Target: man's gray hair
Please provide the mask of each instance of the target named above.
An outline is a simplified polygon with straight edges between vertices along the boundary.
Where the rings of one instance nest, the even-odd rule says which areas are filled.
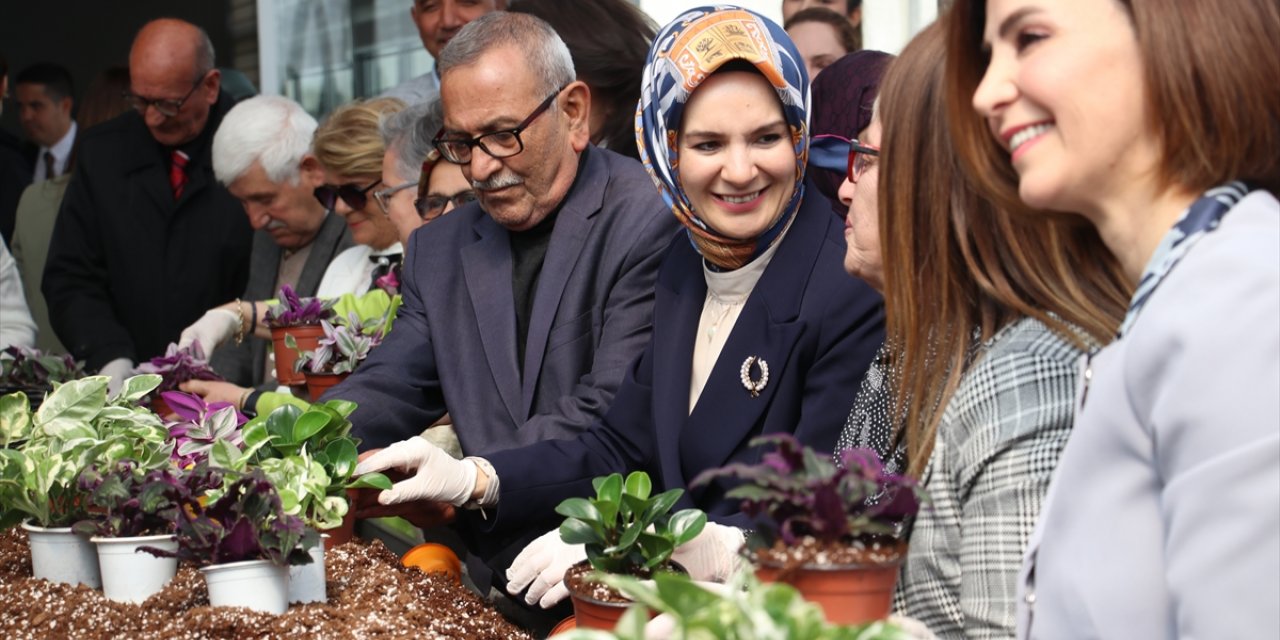
[[[256,160],[260,163],[268,180],[278,184],[297,184],[300,175],[299,167],[309,150],[318,122],[296,102],[280,96],[255,96],[236,104],[224,117],[213,138],[212,157],[214,172],[220,183],[228,185],[243,176]]]
[[[448,43],[440,54],[438,66],[442,78],[455,68],[472,64],[489,51],[502,46],[511,46],[522,52],[531,72],[538,81],[539,99],[576,80],[576,74],[570,52],[565,44],[549,24],[533,15],[498,11],[486,14],[468,23]]]
[[[422,163],[433,149],[433,138],[443,125],[443,112],[440,100],[438,98],[425,102],[415,104],[384,119],[380,124],[380,131],[386,148],[395,152],[397,163],[393,170],[402,181],[414,181],[419,178]]]

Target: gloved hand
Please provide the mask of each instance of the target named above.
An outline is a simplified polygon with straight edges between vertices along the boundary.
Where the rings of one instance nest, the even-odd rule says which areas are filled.
[[[564,574],[569,567],[586,559],[584,544],[570,545],[561,540],[558,528],[541,536],[530,543],[516,557],[507,571],[507,592],[516,597],[528,586],[524,599],[527,604],[537,604],[546,610],[568,597],[568,591],[563,582]]]
[[[469,501],[476,484],[477,466],[469,460],[456,460],[443,450],[420,437],[413,437],[406,440],[395,443],[375,453],[359,463],[356,469],[356,475],[391,469],[409,474],[408,478],[393,485],[392,489],[379,492],[378,503],[388,505],[421,500],[447,502],[457,507]]]
[[[197,321],[182,331],[178,344],[178,348],[186,348],[194,341],[198,341],[206,354],[211,354],[214,349],[229,339],[233,337],[242,320],[239,314],[229,309],[219,307],[209,310]]]
[[[745,563],[745,559],[738,553],[745,541],[745,536],[742,530],[735,527],[708,522],[701,533],[692,540],[676,549],[671,558],[685,567],[691,579],[698,581],[724,582]]]
[[[135,367],[134,363],[128,358],[121,357],[110,361],[99,370],[99,375],[109,376],[108,389],[108,395],[113,396],[120,388],[124,380],[130,377]]]

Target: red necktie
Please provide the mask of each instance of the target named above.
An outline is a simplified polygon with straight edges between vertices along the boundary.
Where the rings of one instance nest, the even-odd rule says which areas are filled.
[[[169,177],[175,200],[179,199],[187,182],[186,167],[189,161],[188,156],[183,152],[179,150],[173,150],[171,158],[171,165]]]

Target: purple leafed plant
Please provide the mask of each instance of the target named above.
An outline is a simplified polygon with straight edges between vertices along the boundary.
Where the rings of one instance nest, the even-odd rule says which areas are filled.
[[[74,523],[73,529],[80,534],[114,537],[129,537],[172,533],[178,513],[181,480],[175,475],[179,471],[168,469],[146,471],[139,469],[135,461],[126,459],[116,462],[113,466],[103,469],[95,465],[88,467],[78,478],[78,488],[93,508],[93,518]],[[217,485],[198,485],[205,491]]]
[[[200,502],[206,491],[199,488],[220,485],[221,473],[200,464],[183,475],[185,482],[178,483],[179,507],[175,530],[178,546],[176,553],[145,546],[141,550],[161,557],[177,557],[200,566],[264,559],[278,566],[308,564],[311,560],[308,550],[320,542],[318,534],[305,526],[301,519],[284,513],[279,495],[260,469],[255,469],[226,486],[222,496],[206,505]]]
[[[899,525],[917,514],[923,495],[912,478],[886,472],[877,454],[869,449],[848,449],[837,453],[838,462],[803,445],[790,434],[775,434],[754,439],[751,446],[775,444],[776,450],[765,453],[757,465],[733,464],[703,472],[691,484],[696,487],[718,478],[734,478],[744,482],[726,493],[727,497],[741,498],[743,511],[759,521],[759,530],[770,544],[779,537],[790,546],[807,535],[828,543],[850,543],[864,537],[892,535]]]
[[[204,380],[219,381],[224,379],[208,365],[203,349],[198,341],[193,341],[189,347],[180,349],[175,343],[170,343],[164,356],[155,357],[135,369],[134,374],[152,373],[160,375],[162,379],[161,383],[149,397],[149,401],[159,396],[164,392],[177,390],[180,384],[192,380]]]
[[[169,437],[175,443],[170,457],[181,469],[206,461],[215,443],[220,440],[225,440],[239,448],[243,445],[241,427],[248,419],[230,403],[224,402],[207,403],[198,396],[182,392],[166,391],[160,395],[173,412],[179,416],[179,420],[168,424]]]
[[[264,322],[272,328],[319,325],[322,320],[328,320],[334,316],[333,306],[336,299],[304,298],[299,297],[292,287],[286,284],[281,287],[279,294],[279,303],[270,307],[264,317]]]
[[[46,354],[37,349],[23,347],[18,345],[12,345],[0,351],[0,386],[28,390],[50,390],[54,382],[61,383],[84,377],[85,373],[82,363],[76,361],[69,355],[60,355]]]

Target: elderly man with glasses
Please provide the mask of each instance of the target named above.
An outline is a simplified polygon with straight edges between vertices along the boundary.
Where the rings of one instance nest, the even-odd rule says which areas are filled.
[[[448,411],[466,456],[477,456],[541,440],[573,437],[604,415],[631,361],[639,355],[649,338],[655,281],[662,253],[676,233],[676,224],[639,162],[589,144],[590,97],[586,84],[577,81],[568,49],[548,24],[530,15],[496,12],[476,19],[463,28],[440,53],[443,125],[434,143],[443,160],[460,166],[478,199],[414,231],[407,245],[402,285],[404,300],[391,335],[352,376],[324,396],[354,401],[360,406],[350,417],[366,450],[411,438]],[[491,577],[504,581],[504,569],[527,540],[468,534],[472,554],[497,571]],[[415,519],[431,506],[412,503],[384,508]],[[472,560],[472,578],[487,593],[491,572]],[[470,458],[456,464],[466,465],[475,479],[475,462]],[[467,503],[468,487],[455,504]]]
[[[42,285],[56,334],[75,357],[119,382],[137,363],[164,353],[168,343],[177,341],[182,330],[205,312],[242,294],[248,279],[252,229],[237,199],[215,179],[211,159],[212,137],[233,101],[222,93],[212,45],[200,27],[177,19],[159,19],[146,24],[136,35],[129,56],[131,87],[126,97],[137,109],[83,133],[76,168],[54,228]]]

